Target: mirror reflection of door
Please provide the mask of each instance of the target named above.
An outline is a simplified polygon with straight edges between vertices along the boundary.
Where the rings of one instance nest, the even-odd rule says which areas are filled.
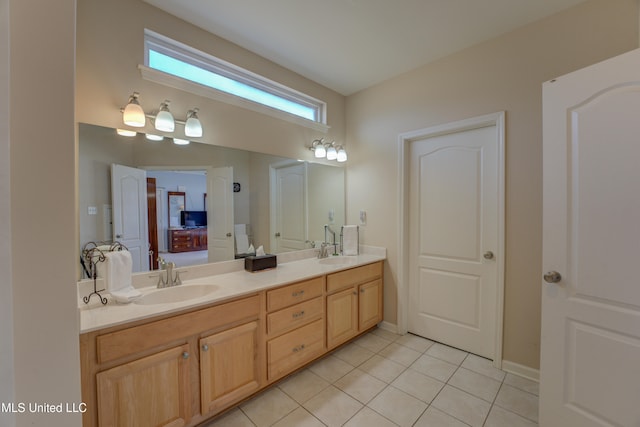
[[[185,211],[185,192],[176,192],[168,191],[168,209],[169,227],[171,228],[175,227],[176,228],[181,226],[180,219],[181,211]]]
[[[307,238],[307,163],[296,162],[274,167],[272,171],[272,210],[273,214],[271,234],[272,242],[271,246],[277,253],[305,249]]]

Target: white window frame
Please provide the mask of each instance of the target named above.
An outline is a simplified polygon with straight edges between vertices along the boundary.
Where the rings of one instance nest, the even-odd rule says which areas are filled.
[[[330,128],[326,124],[326,103],[322,101],[288,87],[218,58],[145,28],[144,35],[144,65],[138,65],[144,79],[183,90],[188,92],[245,108],[308,127],[325,132]],[[173,58],[253,87],[268,93],[296,103],[314,110],[315,114],[315,121],[276,108],[253,101],[155,69],[149,67],[149,53],[150,49]]]

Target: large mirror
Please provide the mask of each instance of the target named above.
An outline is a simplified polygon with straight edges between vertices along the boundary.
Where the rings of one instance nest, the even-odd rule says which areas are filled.
[[[183,266],[240,258],[262,245],[267,254],[309,248],[315,242],[325,241],[325,224],[329,225],[338,235],[345,218],[344,168],[337,166],[305,162],[259,153],[193,142],[186,146],[175,145],[169,137],[157,142],[147,140],[141,133],[133,137],[119,136],[114,129],[86,124],[79,124],[79,243],[81,248],[89,242],[123,241],[125,245],[139,245],[147,260],[134,261],[134,271],[141,271],[157,268],[157,258]],[[112,165],[123,166],[115,170]]]

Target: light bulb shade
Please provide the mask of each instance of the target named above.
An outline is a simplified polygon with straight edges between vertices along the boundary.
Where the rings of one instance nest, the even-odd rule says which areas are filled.
[[[147,140],[154,141],[161,141],[165,138],[164,137],[160,135],[150,134],[147,133],[145,136]]]
[[[137,99],[139,95],[136,91],[129,97],[129,102],[126,106],[123,111],[123,120],[124,124],[134,127],[144,127],[146,123],[146,119],[145,114]]]
[[[329,147],[326,152],[326,156],[327,160],[336,160],[337,158],[338,157],[336,148],[333,145]]]
[[[347,155],[346,151],[343,147],[339,147],[338,151],[337,152],[337,161],[340,162],[346,162],[347,160]]]
[[[324,145],[320,144],[321,145],[316,146],[314,152],[315,159],[316,158],[323,158],[325,157],[327,153],[325,148]]]
[[[174,144],[179,145],[187,145],[191,142],[188,140],[176,138],[173,138],[173,140]]]
[[[175,122],[173,117],[169,110],[168,105],[169,101],[165,101],[165,102],[161,104],[160,109],[155,119],[155,128],[160,131],[167,132],[173,132],[175,128]]]
[[[203,129],[200,121],[197,115],[197,111],[190,111],[187,115],[187,119],[185,123],[185,136],[190,137],[198,137],[196,138],[202,137],[203,133]]]
[[[136,136],[137,133],[136,132],[131,130],[118,128],[116,131],[118,135],[128,137],[132,137]]]

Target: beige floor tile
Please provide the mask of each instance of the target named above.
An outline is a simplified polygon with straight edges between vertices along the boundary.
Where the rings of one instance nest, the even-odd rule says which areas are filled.
[[[457,366],[425,354],[416,360],[411,366],[411,368],[436,379],[446,383],[456,370]]]
[[[422,355],[417,351],[401,345],[396,343],[391,343],[386,347],[377,353],[386,358],[394,361],[404,366],[409,366]]]
[[[538,396],[531,394],[506,384],[503,384],[495,400],[495,404],[501,407],[524,417],[537,423],[538,421]]]
[[[468,353],[458,349],[438,343],[434,343],[425,353],[426,354],[440,359],[459,366],[463,361],[467,357]]]
[[[394,341],[397,343],[423,353],[431,346],[435,343],[428,339],[409,333],[402,336]]]
[[[539,394],[539,383],[535,381],[516,375],[507,372],[504,383],[512,386],[519,389],[536,395],[537,397]]]
[[[311,370],[306,369],[285,380],[284,382],[280,383],[279,388],[296,401],[301,404],[308,400],[330,385],[329,382],[310,371]]]
[[[359,366],[374,355],[375,353],[370,350],[360,346],[354,343],[352,343],[345,346],[332,354],[336,357],[350,364],[355,367]]]
[[[221,417],[214,420],[208,423],[203,425],[203,427],[256,427],[251,421],[240,409],[235,409]]]
[[[408,369],[401,374],[397,379],[392,382],[393,386],[426,403],[430,403],[445,385],[444,383],[437,380],[412,369]]]
[[[363,406],[360,402],[333,386],[330,386],[308,401],[303,406],[318,419],[329,427],[338,426],[342,426],[348,420],[354,416]]]
[[[535,427],[537,424],[518,415],[494,405],[492,408],[486,421],[484,427]]]
[[[382,338],[390,341],[394,341],[400,337],[403,336],[380,328],[375,328],[377,329],[373,329],[370,333],[371,333]]]
[[[423,414],[414,425],[414,427],[469,427],[468,425],[445,413],[437,409],[432,406],[430,406]]]
[[[367,406],[402,427],[412,426],[428,406],[427,404],[392,386],[388,386],[370,402]]]
[[[461,366],[468,369],[473,371],[490,377],[498,381],[502,381],[505,377],[506,373],[503,371],[498,369],[493,366],[493,362],[490,360],[473,354],[469,354],[463,362]]]
[[[434,400],[432,406],[468,424],[473,427],[482,427],[491,407],[491,404],[456,388],[446,385]]]
[[[326,426],[315,417],[303,408],[299,407],[284,418],[277,422],[273,427],[323,427]]]
[[[358,338],[355,342],[356,344],[368,349],[376,354],[378,352],[390,344],[392,341],[383,338],[374,334],[370,333]]]
[[[366,404],[388,385],[386,383],[358,369],[355,369],[334,383],[334,386],[345,392],[362,403]]]
[[[367,407],[364,407],[352,418],[343,426],[348,427],[397,427],[397,425],[371,409]]]
[[[467,369],[465,368],[459,368],[454,374],[449,381],[448,384],[463,390],[492,404],[500,388],[501,383],[491,378]]]
[[[308,368],[312,372],[330,383],[334,382],[355,368],[346,362],[332,355],[326,357],[315,363]]]
[[[297,403],[278,388],[272,388],[260,394],[256,397],[241,406],[242,410],[257,427],[266,427],[270,426],[287,415],[299,406]]]
[[[395,362],[378,355],[374,355],[359,367],[359,369],[383,381],[388,384],[397,378],[406,368],[406,367]]]

